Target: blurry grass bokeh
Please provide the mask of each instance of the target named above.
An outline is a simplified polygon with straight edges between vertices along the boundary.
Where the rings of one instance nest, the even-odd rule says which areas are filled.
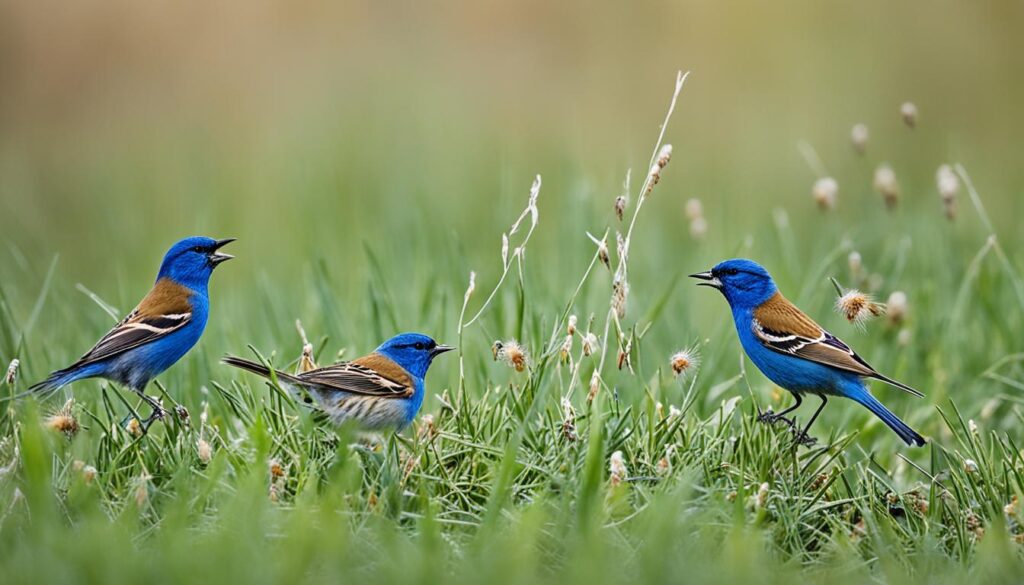
[[[0,5],[0,363],[22,362],[14,392],[81,355],[113,322],[85,290],[124,313],[144,294],[168,245],[187,234],[240,238],[211,284],[212,315],[202,343],[159,381],[193,416],[136,441],[115,427],[127,411],[115,388],[89,380],[44,404],[16,402],[0,419],[0,565],[13,581],[175,581],[204,577],[272,583],[288,578],[364,581],[661,581],[678,577],[755,581],[976,578],[1011,579],[1020,573],[1021,426],[1024,234],[1024,113],[1024,11],[1018,3],[667,3],[444,2],[437,6],[263,2],[231,5],[88,2],[69,6],[47,0]],[[216,364],[220,355],[255,348],[284,366],[300,354],[294,319],[300,319],[325,362],[366,352],[397,331],[417,329],[453,344],[470,271],[478,275],[469,313],[475,313],[501,274],[501,236],[522,209],[535,174],[543,175],[537,230],[527,246],[523,279],[509,278],[481,319],[463,333],[464,381],[455,355],[441,358],[430,373],[425,408],[435,427],[374,448],[354,447],[252,378]],[[852,402],[832,401],[813,431],[822,448],[794,453],[787,434],[752,423],[757,406],[779,408],[790,400],[742,360],[725,301],[682,277],[739,254],[770,268],[783,291],[881,370],[926,392],[923,401],[877,386],[881,399],[932,441],[924,449],[910,450]],[[631,372],[616,370],[614,335],[603,387],[592,406],[584,400],[595,359],[583,359],[571,433],[560,402],[572,374],[546,346],[567,308],[600,333],[611,292],[611,274],[597,265],[574,300],[573,291],[594,257],[593,235],[623,229],[611,207],[632,168],[631,213],[678,67],[692,71],[667,132],[674,157],[638,218],[631,246],[626,327],[638,326]],[[861,332],[833,313],[830,275],[845,285],[906,292],[911,309],[904,323],[872,322]],[[956,220],[947,222],[934,181],[937,167],[960,162],[971,176],[992,226],[961,187]],[[817,174],[800,153],[809,144],[839,185],[838,208],[822,214],[809,193]],[[81,431],[69,441],[38,423],[73,394]],[[514,338],[535,358],[529,374],[492,361],[491,343]],[[888,213],[871,180],[882,162],[892,165],[901,185],[900,205]],[[697,372],[675,380],[668,356],[695,345],[702,360]],[[708,226],[703,238],[691,237],[684,204],[700,198]],[[901,123],[898,106],[909,99],[921,112],[914,130]],[[855,122],[871,129],[864,156],[849,144]],[[609,457],[623,451],[629,481],[609,478]],[[859,283],[846,264],[850,251],[860,252],[868,278]],[[212,445],[212,460],[200,460],[198,441]]]

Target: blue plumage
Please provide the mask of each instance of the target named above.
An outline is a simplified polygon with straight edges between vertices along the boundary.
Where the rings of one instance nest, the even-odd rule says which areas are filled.
[[[91,349],[72,365],[52,373],[47,379],[30,388],[30,392],[45,394],[51,393],[77,380],[100,377],[125,385],[135,391],[154,408],[153,413],[146,423],[163,416],[164,412],[158,402],[145,395],[144,390],[149,382],[179,360],[197,343],[205,328],[209,313],[208,281],[215,267],[232,256],[217,251],[234,239],[216,240],[204,237],[190,237],[176,243],[165,255],[153,287],[136,308],[109,332]]]
[[[746,259],[735,259],[722,262],[709,271],[690,276],[704,281],[699,284],[716,288],[722,292],[732,309],[734,323],[742,346],[751,360],[769,379],[795,396],[797,404],[784,412],[763,417],[767,422],[786,421],[795,427],[794,422],[783,417],[800,405],[805,394],[819,395],[823,402],[799,436],[802,441],[809,441],[807,431],[824,406],[828,396],[838,396],[852,399],[866,407],[883,421],[909,445],[923,445],[926,441],[881,404],[868,390],[864,379],[874,378],[919,396],[917,391],[879,373],[844,343],[821,327],[782,296],[768,272],[758,264]]]

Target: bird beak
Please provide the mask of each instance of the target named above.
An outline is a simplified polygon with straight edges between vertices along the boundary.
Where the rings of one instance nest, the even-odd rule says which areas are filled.
[[[716,277],[712,275],[711,271],[704,272],[689,275],[689,277],[705,281],[697,283],[698,286],[709,286],[718,289],[722,289],[722,282]]]
[[[438,344],[431,353],[432,357],[456,349],[455,347],[442,344]]]
[[[215,251],[208,256],[210,264],[215,267],[223,262],[234,258],[233,255],[217,252],[220,248],[236,240],[233,238],[226,238],[215,242],[214,249]]]

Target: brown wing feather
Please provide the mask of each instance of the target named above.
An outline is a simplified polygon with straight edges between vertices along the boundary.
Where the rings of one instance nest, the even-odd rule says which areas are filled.
[[[789,301],[781,293],[778,292],[754,311],[754,317],[765,329],[785,335],[795,335],[806,338],[815,339],[821,336],[823,329],[808,316]]]
[[[191,319],[190,290],[166,279],[161,279],[132,312],[116,325],[71,367],[78,367],[110,358],[163,337],[185,326]]]
[[[774,350],[847,371],[863,376],[878,376],[877,371],[840,340],[830,334],[784,297],[777,291],[774,296],[754,311],[754,332],[764,345]]]
[[[389,359],[377,354],[372,354],[356,360],[313,370],[300,374],[296,378],[304,384],[359,394],[399,398],[406,398],[414,394],[414,386],[411,376],[402,368]]]

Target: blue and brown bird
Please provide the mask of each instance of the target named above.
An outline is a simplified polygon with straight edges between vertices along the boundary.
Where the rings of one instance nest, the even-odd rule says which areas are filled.
[[[210,309],[208,287],[211,274],[218,265],[234,257],[218,251],[234,238],[216,240],[206,237],[189,237],[174,244],[165,255],[152,289],[133,310],[76,362],[51,374],[43,381],[32,386],[26,394],[48,395],[73,382],[89,378],[104,378],[126,386],[134,391],[153,408],[152,413],[142,425],[145,430],[153,420],[162,418],[166,412],[157,400],[146,395],[144,390],[148,383],[183,357],[197,342],[205,329]]]
[[[438,343],[428,336],[416,333],[402,333],[386,341],[373,352],[357,359],[292,375],[278,370],[272,371],[278,382],[300,401],[310,395],[334,424],[353,422],[364,431],[401,430],[412,422],[421,407],[425,392],[425,377],[432,362],[437,356],[455,348]],[[226,356],[224,363],[255,373],[266,378],[271,378],[271,369],[259,363],[234,356]]]
[[[769,423],[784,421],[796,430],[795,421],[783,417],[800,406],[804,395],[816,395],[823,401],[797,437],[801,443],[812,443],[807,432],[826,404],[828,395],[850,398],[866,407],[886,424],[908,445],[924,446],[926,440],[880,403],[869,391],[865,380],[876,379],[918,396],[923,395],[912,388],[879,373],[847,345],[824,329],[784,297],[778,290],[769,273],[761,266],[751,260],[732,259],[720,263],[710,270],[689,276],[705,281],[697,284],[717,288],[729,303],[741,345],[755,365],[774,383],[792,393],[797,401],[794,406],[776,414],[767,412],[760,419]]]

